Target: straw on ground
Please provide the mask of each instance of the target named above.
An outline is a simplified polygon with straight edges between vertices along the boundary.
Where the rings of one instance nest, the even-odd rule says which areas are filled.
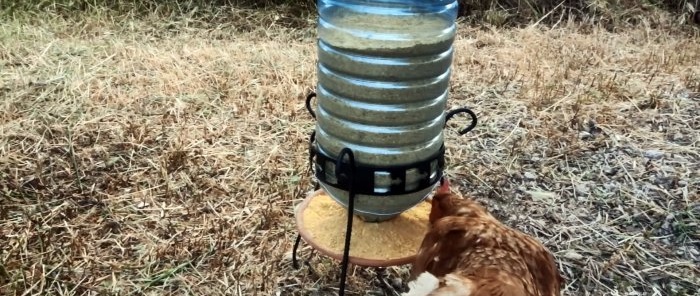
[[[4,294],[81,295],[201,294],[216,295],[324,295],[336,291],[339,264],[302,247],[301,254],[313,268],[291,269],[290,252],[296,234],[292,209],[312,188],[307,167],[307,138],[315,124],[304,109],[304,96],[315,86],[315,37],[312,21],[298,20],[301,30],[275,24],[275,15],[249,12],[239,25],[202,25],[189,18],[114,18],[104,15],[88,15],[69,20],[46,13],[2,21],[0,25],[0,240],[0,289]],[[506,223],[541,238],[554,252],[567,279],[565,295],[689,295],[700,286],[699,194],[700,182],[700,40],[697,29],[668,25],[660,29],[645,22],[618,32],[564,21],[554,28],[488,29],[460,26],[449,100],[450,107],[469,106],[479,115],[479,127],[462,138],[449,126],[447,132],[448,174],[464,194],[474,196]],[[348,285],[354,295],[384,294],[371,269],[352,267]],[[389,282],[399,289],[407,275],[407,265],[386,270]],[[271,25],[256,30],[256,19]]]

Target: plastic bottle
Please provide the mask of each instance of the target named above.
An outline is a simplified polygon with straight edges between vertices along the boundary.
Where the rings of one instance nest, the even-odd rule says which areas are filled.
[[[443,141],[444,112],[447,98],[458,4],[456,0],[318,0],[318,63],[316,144],[318,149],[335,158],[344,147],[352,148],[357,163],[381,167],[406,165],[430,158],[440,151]],[[414,206],[427,197],[434,187],[440,168],[435,160],[431,165],[431,186],[418,189],[417,170],[408,170],[406,189],[416,191],[408,194],[383,196],[379,194],[387,191],[392,181],[388,174],[375,173],[375,195],[356,195],[354,212],[368,221],[387,220]],[[343,205],[347,205],[347,192],[321,181],[322,188]],[[328,165],[323,169],[329,181],[334,179],[334,166]]]

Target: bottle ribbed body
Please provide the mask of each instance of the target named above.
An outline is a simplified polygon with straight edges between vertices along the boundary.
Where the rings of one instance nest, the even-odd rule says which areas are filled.
[[[439,152],[443,142],[443,130],[455,32],[457,1],[417,1],[381,0],[369,1],[349,0],[341,1],[319,0],[317,87],[317,122],[316,129],[317,149],[335,158],[345,146],[352,149],[357,163],[382,167],[407,165],[425,160]],[[384,196],[356,195],[355,212],[369,220],[379,221],[393,217],[422,201],[432,191],[432,186],[410,194]],[[347,204],[347,192],[322,183],[323,188],[334,198],[343,204]],[[396,180],[375,173],[375,192],[380,193]],[[408,170],[405,190],[417,190],[419,176],[417,172]],[[328,179],[334,179],[334,167],[323,168]]]

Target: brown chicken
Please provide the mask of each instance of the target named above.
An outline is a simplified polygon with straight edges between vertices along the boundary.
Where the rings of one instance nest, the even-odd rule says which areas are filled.
[[[449,184],[446,179],[433,197],[429,231],[425,236],[412,267],[409,285],[410,291],[403,296],[441,296],[559,296],[563,280],[557,269],[555,258],[539,241],[501,223],[473,200],[462,198],[450,192]]]

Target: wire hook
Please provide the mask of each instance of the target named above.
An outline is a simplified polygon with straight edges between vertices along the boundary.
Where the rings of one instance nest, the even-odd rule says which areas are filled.
[[[476,127],[477,123],[477,117],[475,113],[468,108],[464,107],[463,108],[459,108],[454,110],[449,111],[447,114],[445,122],[445,126],[447,126],[447,122],[455,116],[455,115],[463,113],[467,113],[471,116],[471,121],[470,125],[465,128],[458,131],[460,135],[463,135],[472,130]]]
[[[316,115],[311,106],[311,101],[315,96],[316,98],[316,93],[314,92],[310,92],[306,97],[305,104],[306,108],[310,114],[314,119],[316,119]]]

